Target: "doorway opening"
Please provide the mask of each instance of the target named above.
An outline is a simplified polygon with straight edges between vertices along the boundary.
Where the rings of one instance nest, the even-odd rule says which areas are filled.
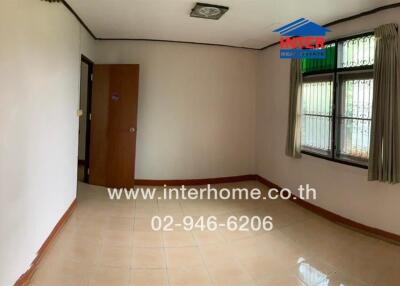
[[[80,89],[79,120],[79,131],[78,154],[78,180],[84,182],[88,183],[89,181],[90,170],[89,165],[90,147],[91,113],[92,89],[93,66],[93,62],[89,59],[83,55],[81,57],[81,66]]]

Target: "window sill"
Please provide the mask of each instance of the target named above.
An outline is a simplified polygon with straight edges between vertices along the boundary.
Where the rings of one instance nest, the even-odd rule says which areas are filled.
[[[332,157],[316,153],[310,152],[311,151],[302,150],[301,153],[307,155],[319,158],[330,161],[342,164],[356,167],[364,169],[368,169],[368,166],[361,163],[356,162],[352,161],[343,160],[336,158],[332,158]]]

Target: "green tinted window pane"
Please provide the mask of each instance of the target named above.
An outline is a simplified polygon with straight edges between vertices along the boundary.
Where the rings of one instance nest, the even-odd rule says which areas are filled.
[[[335,44],[330,44],[325,47],[326,53],[326,58],[324,59],[303,59],[302,62],[302,71],[303,73],[310,72],[321,71],[330,70],[335,68],[335,54],[336,48]]]

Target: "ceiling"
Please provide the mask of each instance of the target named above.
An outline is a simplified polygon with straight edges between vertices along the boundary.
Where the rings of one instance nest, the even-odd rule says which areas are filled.
[[[398,2],[398,0],[265,0],[207,0],[206,3],[229,6],[229,11],[219,20],[213,20],[189,17],[191,9],[196,5],[194,0],[65,0],[94,34],[98,38],[123,39],[147,39],[192,42],[228,45],[232,46],[252,48],[261,48],[277,41],[280,37],[271,30],[302,17],[307,18],[321,25],[379,7]]]

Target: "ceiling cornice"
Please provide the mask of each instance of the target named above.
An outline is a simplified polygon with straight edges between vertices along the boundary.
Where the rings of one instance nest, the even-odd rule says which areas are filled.
[[[159,42],[176,43],[189,44],[204,45],[226,47],[235,48],[260,51],[265,50],[269,48],[279,44],[279,41],[273,43],[261,48],[253,48],[247,47],[218,44],[198,42],[180,41],[171,40],[151,39],[129,38],[98,38],[90,29],[80,17],[66,1],[67,0],[59,0],[76,18],[82,25],[92,37],[94,40],[107,41],[146,41]],[[329,27],[341,23],[356,19],[365,16],[373,14],[381,11],[395,8],[400,7],[400,2],[382,6],[359,13],[354,15],[336,20],[323,25],[323,27]]]
[[[84,22],[80,17],[73,9],[65,0],[61,0],[62,4],[71,12],[82,25],[92,37],[94,40],[98,40],[98,39],[94,34]]]
[[[398,7],[400,7],[400,2],[399,2],[391,4],[382,6],[369,10],[360,13],[347,17],[336,20],[323,25],[323,27],[328,27],[345,22],[359,18],[365,16],[376,13],[381,11]],[[278,41],[259,49],[260,50],[264,50],[279,44],[280,42]]]

